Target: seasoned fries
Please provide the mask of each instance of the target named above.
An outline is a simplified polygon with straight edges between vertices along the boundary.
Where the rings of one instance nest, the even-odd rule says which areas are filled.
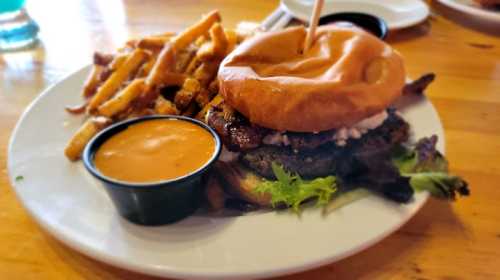
[[[187,75],[178,73],[167,72],[162,75],[162,79],[163,81],[162,86],[166,87],[169,86],[182,86],[185,81],[187,77]]]
[[[207,33],[214,23],[222,21],[220,15],[217,11],[212,11],[204,17],[198,22],[194,25],[180,33],[180,34],[173,38],[173,44],[177,50],[182,49],[186,47],[193,42],[199,37]]]
[[[222,26],[218,23],[216,23],[210,30],[210,35],[212,42],[212,50],[214,58],[223,58],[226,54],[226,53],[228,46],[228,41],[226,35]]]
[[[121,67],[111,74],[111,75],[98,90],[95,94],[90,101],[87,109],[91,113],[95,112],[100,105],[115,94],[116,92],[129,77],[131,73],[138,69],[147,56],[147,54],[144,50],[136,49],[126,60]]]
[[[166,33],[128,40],[123,47],[119,48],[117,53],[112,55],[98,53],[94,54],[94,64],[83,87],[82,94],[84,101],[81,105],[67,107],[67,111],[73,114],[85,113],[89,118],[70,140],[65,150],[66,157],[71,160],[78,160],[87,142],[102,129],[111,123],[135,117],[153,114],[160,114],[194,116],[202,120],[211,106],[221,103],[223,98],[218,94],[217,72],[221,61],[240,41],[235,31],[223,29],[218,11],[212,11],[195,24],[179,33]]]
[[[67,158],[73,161],[78,160],[81,156],[82,151],[84,150],[85,146],[92,137],[105,127],[110,124],[110,120],[103,117],[89,118],[84,124],[74,135],[66,147],[64,151]]]
[[[99,115],[111,118],[118,113],[126,109],[132,101],[138,97],[143,92],[144,86],[144,79],[136,79],[115,96],[111,99],[106,102],[98,108]]]
[[[191,78],[189,78],[184,81],[182,88],[176,93],[174,100],[175,105],[181,110],[187,108],[191,102],[196,96],[199,92],[200,90],[200,84],[197,79]]]
[[[218,69],[220,62],[221,61],[209,61],[201,64],[196,70],[193,74],[193,77],[198,80],[202,87],[207,87],[212,79],[214,79],[217,74]]]
[[[233,30],[224,30],[228,43],[227,51],[228,53],[232,51],[238,43],[238,37],[237,33]]]
[[[169,43],[164,46],[158,58],[156,63],[146,81],[148,87],[153,88],[162,83],[159,77],[162,72],[172,72],[175,67],[175,63],[174,62],[177,51],[185,48],[192,43],[199,37],[207,33],[213,24],[221,20],[218,11],[213,11],[196,23],[196,24],[182,32],[178,35],[171,39]]]
[[[203,44],[200,48],[197,53],[197,57],[202,61],[219,60],[225,56],[228,49],[229,43],[223,28],[218,22],[210,29],[210,35],[211,41]]]
[[[166,99],[160,95],[156,100],[155,107],[155,111],[157,114],[170,115],[178,115],[179,111],[175,105],[170,101]]]
[[[157,50],[163,49],[164,45],[171,39],[168,37],[147,37],[142,39],[141,39],[136,43],[136,47],[144,49]]]
[[[100,78],[105,69],[105,67],[97,64],[93,66],[91,71],[87,79],[84,84],[83,89],[83,97],[88,98],[95,94],[100,83],[101,83],[101,79]]]
[[[109,66],[109,70],[111,71],[115,71],[120,68],[123,64],[129,57],[129,55],[127,54],[120,54],[122,55],[118,55],[110,62]]]
[[[167,43],[164,47],[159,54],[157,59],[146,80],[146,85],[147,83],[148,88],[154,88],[159,86],[164,82],[161,78],[164,73],[175,72],[175,51],[172,43]]]

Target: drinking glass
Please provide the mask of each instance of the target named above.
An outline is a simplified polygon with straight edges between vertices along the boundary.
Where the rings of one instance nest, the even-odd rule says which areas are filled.
[[[9,51],[26,48],[33,45],[37,42],[37,36],[39,29],[38,25],[31,19],[24,8],[25,0],[0,0],[0,51]]]

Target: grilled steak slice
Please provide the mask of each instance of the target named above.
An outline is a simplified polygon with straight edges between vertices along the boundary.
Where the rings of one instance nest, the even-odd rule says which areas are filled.
[[[227,149],[234,152],[244,150],[252,149],[260,146],[263,138],[268,131],[267,129],[256,125],[250,124],[247,119],[240,114],[236,112],[226,117],[221,107],[214,107],[208,111],[207,122],[209,126],[216,130]]]
[[[330,175],[336,170],[335,164],[341,157],[341,153],[339,148],[321,148],[311,151],[295,153],[290,147],[266,146],[262,147],[246,152],[242,155],[241,160],[245,165],[252,169],[257,173],[267,178],[274,179],[274,175],[271,166],[273,162],[280,164],[287,170],[299,174],[305,178],[311,178]]]
[[[317,133],[280,132],[275,130],[267,129],[251,123],[243,116],[239,113],[235,112],[228,116],[226,115],[221,107],[214,107],[209,112],[207,118],[208,125],[215,129],[221,138],[227,149],[233,152],[248,151],[266,145],[281,146],[287,146],[296,151],[311,151],[324,145],[329,144],[335,145],[335,141],[334,137],[336,130],[325,131]],[[388,116],[383,125],[372,131],[380,131],[379,136],[387,138],[385,142],[402,142],[399,138],[407,138],[407,129],[393,129],[393,127],[399,125],[408,127],[407,125],[396,113],[394,109],[388,109]],[[396,136],[391,134],[396,132]],[[365,135],[370,135],[370,132]]]
[[[375,129],[368,132],[359,139],[348,140],[346,146],[342,147],[337,146],[334,142],[329,142],[311,150],[310,149],[298,151],[289,146],[277,146],[263,145],[258,148],[243,152],[240,160],[247,166],[262,176],[272,179],[274,178],[271,166],[272,162],[280,164],[287,170],[300,175],[305,178],[312,178],[334,174],[347,175],[355,172],[356,165],[352,163],[356,155],[361,155],[373,153],[382,150],[390,149],[395,144],[405,142],[408,138],[409,125],[392,110],[390,110],[389,115],[382,125]]]

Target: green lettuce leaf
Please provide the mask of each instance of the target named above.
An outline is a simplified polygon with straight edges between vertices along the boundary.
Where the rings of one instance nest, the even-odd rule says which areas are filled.
[[[433,136],[420,139],[412,149],[401,146],[396,147],[393,151],[392,158],[393,164],[399,169],[401,173],[437,172],[448,172],[448,162],[440,152],[436,148],[437,136],[433,135]]]
[[[440,152],[436,150],[437,136],[419,139],[414,148],[398,147],[393,151],[392,158],[392,162],[399,170],[402,176],[410,177],[410,186],[416,191],[429,191],[435,197],[445,199],[454,200],[457,194],[464,196],[470,195],[467,182],[458,176],[448,174],[448,162]]]
[[[273,162],[272,166],[273,172],[277,180],[275,181],[265,180],[254,189],[255,192],[261,194],[270,194],[271,198],[271,203],[273,207],[281,205],[285,205],[292,208],[295,212],[300,212],[300,204],[311,199],[316,199],[316,206],[324,206],[328,204],[332,196],[337,191],[336,179],[334,176],[330,176],[319,178],[312,180],[304,180],[296,174],[291,174],[285,171],[283,167]]]
[[[425,172],[423,173],[415,173],[410,175],[410,185],[417,191],[421,191],[426,190],[430,192],[432,196],[437,198],[455,200],[457,192],[459,195],[466,196],[470,194],[467,183],[462,178],[442,172]]]

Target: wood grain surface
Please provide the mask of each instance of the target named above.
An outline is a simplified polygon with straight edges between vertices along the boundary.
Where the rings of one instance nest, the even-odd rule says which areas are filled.
[[[428,95],[437,108],[445,129],[447,153],[453,172],[461,175],[469,181],[473,195],[452,204],[431,199],[407,225],[378,244],[356,255],[330,265],[281,279],[500,279],[500,39],[491,34],[500,29],[489,24],[472,23],[463,17],[450,15],[451,20],[441,16],[450,14],[444,7],[434,5],[433,14],[426,22],[411,28],[391,33],[388,40],[404,57],[409,75],[414,77],[427,72],[436,72],[437,78],[428,91]],[[94,50],[112,51],[130,37],[171,30],[178,31],[197,19],[203,13],[215,8],[220,10],[226,26],[234,26],[239,20],[260,21],[276,7],[278,1],[124,0],[46,0],[42,1],[28,0],[29,11],[41,26],[41,45],[35,50],[0,55],[0,279],[151,279],[155,278],[115,268],[93,260],[65,246],[43,231],[28,214],[16,198],[10,185],[6,168],[8,141],[13,128],[23,110],[43,89],[88,63]]]

